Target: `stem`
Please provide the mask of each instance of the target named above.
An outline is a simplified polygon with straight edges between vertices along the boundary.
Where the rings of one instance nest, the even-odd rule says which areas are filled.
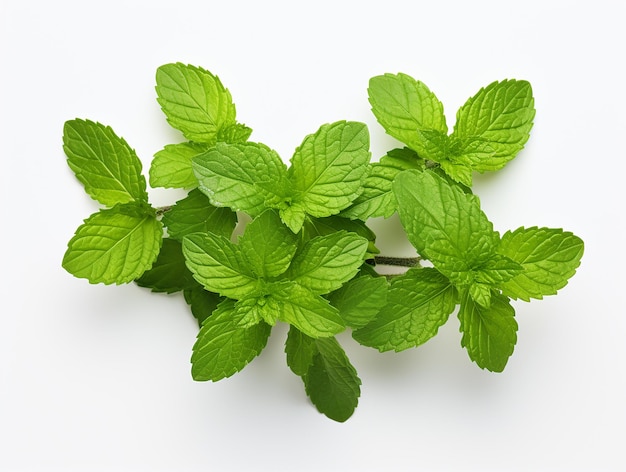
[[[169,206],[165,206],[156,208],[156,216],[159,217],[161,216],[168,211],[171,210],[172,206],[171,205]]]
[[[397,266],[402,267],[412,267],[419,266],[421,259],[420,257],[407,258],[399,257],[375,256],[374,259],[376,265]]]

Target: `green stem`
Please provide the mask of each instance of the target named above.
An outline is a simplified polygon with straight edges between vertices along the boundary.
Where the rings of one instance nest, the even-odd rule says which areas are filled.
[[[406,258],[400,257],[376,256],[374,258],[376,265],[396,266],[401,267],[414,267],[420,265],[421,257]]]

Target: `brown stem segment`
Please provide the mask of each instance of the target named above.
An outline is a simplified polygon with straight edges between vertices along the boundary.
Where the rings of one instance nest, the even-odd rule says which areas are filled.
[[[156,208],[156,215],[157,217],[161,217],[163,214],[170,210],[171,210],[172,206],[171,205],[169,206],[165,206]]]

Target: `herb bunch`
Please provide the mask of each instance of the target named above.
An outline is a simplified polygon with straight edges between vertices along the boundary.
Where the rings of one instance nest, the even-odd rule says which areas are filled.
[[[201,68],[177,63],[160,66],[156,75],[157,99],[170,125],[181,132],[186,141],[166,146],[155,154],[148,174],[151,187],[184,188],[188,196],[168,207],[157,208],[150,204],[141,162],[132,148],[108,126],[80,118],[64,123],[63,144],[69,165],[88,194],[103,206],[83,222],[69,242],[62,264],[69,273],[92,283],[119,284],[134,282],[155,292],[182,293],[200,327],[191,358],[193,379],[217,381],[238,372],[261,353],[276,322],[289,324],[285,350],[288,367],[303,380],[306,393],[319,411],[335,421],[345,421],[354,413],[360,394],[360,379],[335,336],[348,329],[358,343],[384,351],[400,351],[420,345],[433,337],[456,309],[460,323],[461,343],[477,366],[495,372],[503,371],[516,343],[518,326],[511,300],[541,299],[562,289],[579,266],[584,246],[581,239],[563,229],[524,227],[499,235],[480,207],[479,199],[471,190],[473,172],[495,172],[516,156],[527,142],[535,114],[531,85],[523,80],[493,82],[473,96],[458,110],[453,131],[449,133],[441,102],[426,85],[404,74],[386,74],[370,79],[369,100],[377,120],[402,145],[371,163],[368,128],[362,122],[342,121],[325,124],[304,138],[286,166],[281,156],[264,144],[248,140],[253,130],[237,121],[233,99],[218,77]],[[380,255],[367,220],[396,213],[419,258],[401,264],[413,267],[398,276],[379,275],[377,265],[395,262]],[[241,237],[232,236],[241,214],[249,216]]]

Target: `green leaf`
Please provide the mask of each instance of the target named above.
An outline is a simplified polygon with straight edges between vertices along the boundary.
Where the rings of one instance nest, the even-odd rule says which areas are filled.
[[[441,169],[451,178],[456,182],[460,183],[468,187],[471,187],[473,181],[472,168],[466,164],[457,162],[450,160],[445,160],[441,162]]]
[[[239,123],[235,123],[219,130],[217,137],[217,141],[232,144],[242,143],[246,142],[252,133],[252,129],[244,125]]]
[[[234,302],[227,301],[220,304],[217,310],[203,324],[194,346],[191,360],[192,364],[192,377],[198,381],[217,381],[230,376],[241,370],[258,355],[265,347],[271,331],[271,327],[263,322],[247,328],[237,326],[232,316]]]
[[[197,285],[193,288],[183,290],[185,300],[190,307],[192,313],[201,327],[205,319],[212,315],[218,306],[224,299],[215,293],[207,291],[199,285]]]
[[[422,130],[418,129],[416,131],[420,145],[420,157],[440,164],[441,169],[456,182],[462,183],[468,187],[472,185],[472,162],[462,147],[463,143],[454,136],[449,136],[443,132],[435,130]]]
[[[495,82],[484,88],[471,98],[458,110],[456,123],[452,136],[461,140],[470,141],[478,141],[487,144],[492,152],[485,152],[486,148],[483,143],[482,152],[478,153],[468,151],[467,155],[471,157],[473,169],[480,172],[497,170],[504,166],[507,162],[514,158],[527,142],[535,114],[534,103],[531,85],[527,81],[519,80],[506,80],[499,82]]]
[[[304,334],[292,325],[290,327],[285,345],[285,351],[288,365],[295,374],[302,377],[306,375],[313,362],[314,358],[318,351],[315,339]]]
[[[449,175],[440,167],[429,167],[426,171],[434,174],[443,180],[449,185],[456,188],[462,192],[469,195],[473,195],[473,193],[470,186],[464,184],[454,179]]]
[[[405,74],[384,74],[370,79],[368,91],[370,103],[374,114],[387,133],[405,144],[417,152],[420,158],[425,150],[417,130],[433,130],[447,135],[447,127],[442,104],[424,83],[420,82]]]
[[[238,242],[244,257],[256,276],[266,278],[278,276],[287,270],[296,251],[298,238],[292,231],[283,224],[277,213],[273,210],[267,210],[248,224],[243,235]]]
[[[369,148],[369,133],[364,123],[340,121],[335,123],[323,125],[316,133],[306,137],[300,147],[297,148],[291,160],[289,175],[297,196],[296,202],[302,205],[308,214],[315,217],[323,217],[335,214],[348,207],[361,191],[370,157]]]
[[[420,255],[430,260],[435,267],[455,283],[468,284],[474,280],[473,271],[488,261],[499,243],[499,236],[481,209],[477,196],[464,193],[462,189],[450,183],[433,173],[426,171],[422,172],[409,170],[397,176],[393,185],[395,195],[398,202],[400,219],[409,239]]]
[[[313,358],[313,362],[304,378],[306,393],[319,411],[328,417],[339,422],[344,422],[352,415],[358,404],[361,382],[354,367],[350,363],[344,351],[334,337],[315,340],[318,352]]]
[[[470,359],[483,369],[495,372],[502,372],[513,352],[517,339],[517,323],[514,317],[515,313],[513,308],[510,304],[508,298],[500,294],[492,293],[490,306],[486,308],[478,304],[466,293],[463,297],[458,315],[461,325],[460,329],[463,334],[461,345],[467,349]]]
[[[278,199],[276,192],[281,191],[280,182],[286,182],[286,167],[276,152],[264,145],[256,143],[232,144],[219,143],[208,152],[194,158],[192,165],[196,176],[199,182],[199,189],[208,196],[212,204],[216,206],[227,206],[236,211],[243,211],[253,216],[260,214],[267,207],[266,200]]]
[[[278,284],[271,294],[271,298],[278,302],[280,309],[279,319],[295,327],[303,333],[314,338],[328,337],[345,330],[345,323],[336,308],[330,305],[326,299],[314,294],[309,290],[294,282]]]
[[[375,233],[362,221],[345,218],[339,215],[322,218],[308,218],[303,227],[304,241],[319,236],[326,236],[342,230],[354,233],[368,240],[368,247],[365,258],[369,259],[380,253],[378,249],[375,245],[376,237]]]
[[[194,279],[192,274],[186,266],[180,242],[169,238],[163,238],[162,247],[156,260],[150,269],[145,272],[136,282],[139,286],[149,288],[154,292],[162,292],[171,293],[196,287],[197,283]]]
[[[569,278],[573,276],[580,263],[584,250],[584,244],[582,240],[570,232],[566,232],[561,229],[543,228],[534,227],[530,228],[521,227],[512,232],[508,232],[503,235],[498,252],[519,263],[523,268],[523,272],[504,282],[501,286],[504,294],[512,298],[528,301],[532,298],[541,299],[545,296],[554,294],[566,285]]]
[[[328,301],[292,281],[282,280],[258,285],[258,290],[241,298],[235,304],[233,315],[239,326],[250,326],[262,320],[272,326],[279,320],[286,322],[294,326],[305,334],[314,338],[331,336],[343,330],[345,325],[336,308],[329,305]]]
[[[389,217],[395,213],[397,206],[395,198],[392,192],[392,183],[395,177],[403,170],[424,168],[424,161],[413,151],[408,148],[391,150],[376,163],[372,164],[370,173],[365,179],[363,186],[363,192],[356,198],[351,206],[342,212],[342,216],[354,219],[365,220],[376,217]]]
[[[218,77],[199,67],[177,63],[164,65],[158,68],[156,76],[156,90],[159,102],[171,126],[181,131],[187,139],[200,143],[214,144],[221,129],[235,124],[236,109],[229,91],[222,84]]]
[[[366,326],[353,332],[353,337],[361,344],[379,349],[381,352],[391,350],[400,351],[423,344],[437,334],[439,327],[445,323],[457,304],[457,296],[456,291],[447,278],[433,268],[415,268],[409,270],[403,275],[393,280],[387,296],[387,303],[376,317]]]
[[[147,202],[146,184],[145,179],[141,173],[142,165],[134,150],[129,146],[123,138],[118,137],[110,127],[87,120],[74,119],[66,122],[64,126],[63,137],[64,150],[68,158],[68,164],[91,198],[106,206],[111,207],[119,203],[140,202]]]
[[[364,276],[354,278],[332,293],[327,297],[331,304],[339,310],[340,315],[346,323],[346,324],[354,329],[360,328],[366,325],[376,316],[387,301],[388,284],[384,277],[377,277]]]
[[[229,238],[231,235],[237,223],[237,214],[228,208],[212,206],[206,196],[197,189],[193,189],[184,199],[180,200],[166,212],[164,214],[162,219],[163,223],[167,228],[169,236],[180,241],[187,235],[197,232],[209,232]]]
[[[523,267],[512,259],[501,254],[494,253],[490,255],[489,259],[479,267],[474,270],[475,278],[478,282],[489,284],[500,287],[502,283],[507,281],[524,271]]]
[[[197,187],[198,181],[194,174],[192,167],[192,158],[207,151],[212,147],[211,145],[189,142],[172,144],[166,146],[155,154],[150,169],[150,183],[152,187],[177,188],[192,188]]]
[[[454,134],[449,137],[450,146],[448,152],[448,161],[442,161],[442,168],[452,177],[458,182],[461,182],[468,186],[472,185],[472,170],[483,171],[487,169],[482,168],[482,164],[493,158],[495,151],[489,141],[479,136],[460,138]]]
[[[482,283],[477,282],[470,284],[468,289],[471,299],[479,305],[484,308],[489,308],[491,304],[491,300],[492,290],[490,285]]]
[[[302,228],[306,220],[306,212],[304,208],[301,204],[295,204],[277,205],[280,209],[279,214],[281,219],[290,229],[294,233],[298,233]]]
[[[289,272],[290,278],[315,293],[321,295],[337,289],[344,283],[351,279],[358,271],[363,262],[368,246],[368,240],[353,233],[345,231],[339,231],[330,235],[317,237],[308,241],[296,255],[293,260]]]
[[[418,153],[419,157],[436,162],[441,163],[449,159],[450,151],[450,139],[446,132],[437,130],[427,129],[417,129],[416,132],[417,139],[419,143],[419,149]]]
[[[75,235],[69,242],[62,264],[67,271],[76,277],[88,279],[90,283],[118,284],[127,283],[137,278],[150,268],[158,255],[162,239],[162,225],[156,218],[153,210],[135,204],[129,203],[101,211],[90,216],[77,230]]]
[[[278,316],[278,312],[274,306],[268,306],[267,301],[271,301],[270,297],[262,296],[249,295],[242,298],[235,303],[234,309],[232,315],[233,319],[239,327],[249,327],[257,324],[264,320],[269,326],[275,326]]]
[[[358,403],[361,382],[343,350],[334,337],[314,339],[304,334],[292,326],[289,331],[285,347],[288,365],[295,374],[301,376],[304,382],[306,392],[319,411],[335,421],[343,422],[347,420],[353,413]]]
[[[257,289],[258,281],[250,269],[239,247],[222,236],[206,233],[195,233],[184,237],[183,242],[183,252],[189,268],[198,282],[208,290],[229,298],[238,299],[252,293]]]

